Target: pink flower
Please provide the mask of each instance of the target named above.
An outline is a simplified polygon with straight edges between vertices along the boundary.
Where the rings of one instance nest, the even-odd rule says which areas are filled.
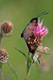
[[[43,22],[42,20],[39,24],[38,22],[38,25],[34,27],[33,32],[35,35],[40,35],[42,37],[46,36],[47,33],[48,35],[48,28],[47,30],[46,26],[42,27],[42,22]]]

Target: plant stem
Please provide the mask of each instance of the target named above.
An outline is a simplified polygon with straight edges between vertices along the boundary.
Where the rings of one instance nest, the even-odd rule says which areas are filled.
[[[0,74],[2,78],[2,80],[4,80],[4,75],[3,77],[2,69],[0,69]]]
[[[29,75],[30,63],[29,59],[30,53],[28,51],[27,60],[27,68],[26,75],[26,79],[24,80],[28,80]]]
[[[1,44],[3,35],[0,33],[0,50],[1,48]]]
[[[0,62],[0,74],[2,78],[2,80],[4,80],[4,76],[2,70],[2,64]],[[1,48],[1,44],[2,38],[3,36],[1,32],[0,33],[0,50]]]
[[[26,80],[28,80],[28,74],[26,74]]]

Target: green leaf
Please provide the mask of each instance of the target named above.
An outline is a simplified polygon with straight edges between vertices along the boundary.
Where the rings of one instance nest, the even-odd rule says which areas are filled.
[[[27,58],[25,53],[17,48],[18,47],[13,46],[16,50],[22,54],[25,58]]]
[[[15,76],[17,80],[18,80],[18,77],[16,73],[12,67],[9,63],[8,61],[7,63],[8,65]]]

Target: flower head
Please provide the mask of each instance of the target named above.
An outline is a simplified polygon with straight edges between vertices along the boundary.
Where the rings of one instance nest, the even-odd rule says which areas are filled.
[[[43,53],[47,53],[49,51],[47,50],[51,50],[47,47],[43,47],[41,44],[40,46],[38,46],[37,50],[42,52]]]
[[[42,37],[46,36],[47,33],[48,35],[48,30],[45,25],[43,28],[42,25],[43,21],[42,20],[39,24],[38,22],[38,25],[34,27],[33,31],[34,35],[40,35]]]
[[[5,49],[1,49],[0,52],[0,63],[6,63],[8,59],[8,53]]]
[[[6,21],[2,23],[1,26],[1,32],[5,35],[9,35],[11,33],[13,28],[13,24],[9,21]]]
[[[33,57],[33,59],[35,62],[43,56],[43,54],[46,54],[48,52],[49,48],[47,47],[43,47],[41,44],[39,47],[38,45],[37,51],[35,53]]]

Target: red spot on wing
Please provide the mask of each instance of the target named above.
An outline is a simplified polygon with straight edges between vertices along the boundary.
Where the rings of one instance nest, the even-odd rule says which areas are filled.
[[[28,35],[29,36],[30,36],[29,32]]]
[[[29,44],[31,44],[30,40],[28,43]]]
[[[28,40],[31,40],[31,38],[28,38]]]
[[[32,22],[32,26],[35,26],[36,24],[36,22]]]
[[[24,33],[24,36],[30,36],[30,34],[28,33]]]
[[[32,30],[32,28],[27,28],[28,30]]]
[[[32,45],[31,48],[33,51],[35,49]]]

